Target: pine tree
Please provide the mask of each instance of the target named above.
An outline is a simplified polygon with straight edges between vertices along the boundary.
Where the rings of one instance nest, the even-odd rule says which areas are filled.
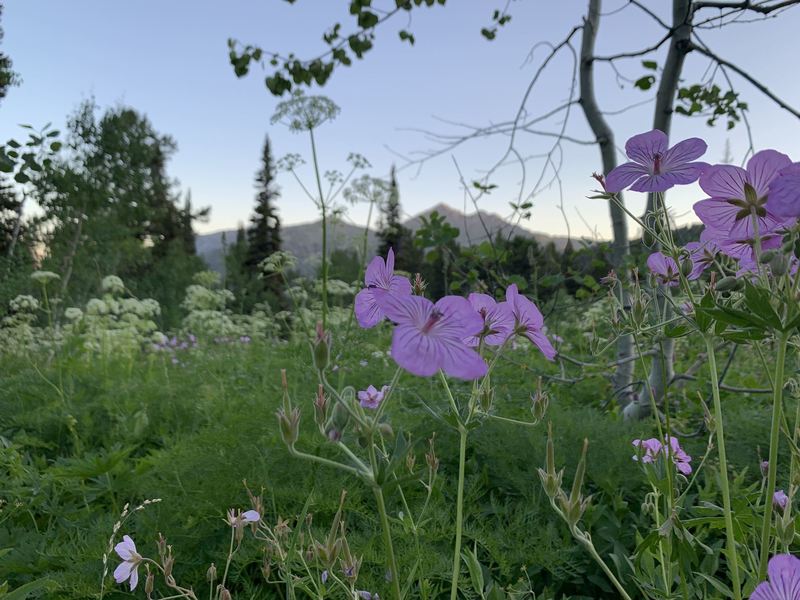
[[[279,308],[283,305],[282,283],[278,277],[267,277],[257,280],[260,270],[259,266],[262,261],[281,248],[280,221],[275,203],[280,196],[280,192],[275,182],[275,168],[272,156],[270,140],[267,135],[263,147],[261,168],[256,174],[256,185],[257,191],[256,204],[247,233],[247,253],[244,265],[253,281],[258,281],[260,285],[254,287],[260,288],[261,293],[256,294],[252,301],[261,301],[268,299]]]
[[[277,214],[275,203],[280,193],[274,181],[275,177],[275,168],[272,157],[270,141],[267,136],[263,147],[261,168],[256,175],[256,184],[258,192],[254,212],[250,220],[251,225],[247,233],[249,247],[246,264],[255,273],[259,272],[258,264],[276,251],[280,250],[281,245],[280,228],[280,220]]]
[[[377,234],[380,241],[378,252],[380,256],[386,256],[390,248],[394,249],[396,269],[412,273],[417,272],[420,268],[421,252],[414,244],[413,233],[401,223],[401,209],[395,167],[392,166],[391,173],[390,190],[386,204],[382,209],[383,213],[383,224],[381,229]]]

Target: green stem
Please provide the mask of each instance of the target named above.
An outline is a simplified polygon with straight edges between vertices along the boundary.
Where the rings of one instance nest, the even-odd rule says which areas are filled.
[[[779,431],[782,408],[782,396],[784,381],[784,369],[789,335],[783,332],[779,338],[778,351],[773,382],[773,405],[770,435],[770,443],[768,472],[764,516],[762,527],[759,566],[759,580],[766,579],[769,550],[772,513],[772,503],[776,485],[779,438]]]
[[[456,536],[454,548],[453,565],[453,569],[451,583],[451,600],[456,600],[458,591],[458,582],[460,571],[460,566],[461,560],[460,551],[462,540],[463,518],[463,499],[465,472],[465,466],[466,448],[468,431],[465,426],[459,423],[459,433],[460,437],[459,446],[459,466],[457,496],[456,515]]]
[[[715,428],[718,448],[720,467],[720,480],[723,497],[723,505],[726,533],[728,563],[733,588],[734,600],[742,600],[741,585],[733,524],[724,432],[724,428],[719,387],[718,372],[716,362],[714,345],[712,336],[706,334],[705,338],[711,379],[713,402],[714,402]]]
[[[328,269],[327,252],[327,217],[325,197],[322,188],[314,136],[313,129],[309,129],[311,143],[314,168],[319,194],[319,200],[322,219],[322,271],[321,275],[322,279],[322,328],[326,330],[328,305],[327,298]]]
[[[384,544],[387,554],[387,561],[391,576],[391,582],[394,596],[396,600],[401,600],[401,593],[398,573],[391,534],[390,526],[386,510],[385,502],[382,489],[377,481],[373,484],[373,490],[375,497],[380,518]],[[377,476],[378,468],[374,442],[370,439],[369,446],[369,453],[373,471],[373,480]]]

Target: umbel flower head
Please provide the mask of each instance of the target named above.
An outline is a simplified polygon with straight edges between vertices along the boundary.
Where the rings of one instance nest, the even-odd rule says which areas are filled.
[[[663,131],[655,130],[633,136],[626,143],[626,153],[630,161],[610,170],[605,179],[605,188],[607,192],[616,193],[630,186],[631,191],[642,192],[663,192],[677,185],[689,184],[697,180],[703,170],[707,167],[707,163],[693,162],[705,153],[707,146],[703,140],[698,138],[685,139],[669,149],[667,136]]]
[[[800,559],[788,554],[782,554],[771,557],[768,566],[768,580],[759,584],[751,595],[749,600],[795,600],[800,598]]]
[[[388,318],[397,323],[393,335],[391,354],[397,364],[413,374],[425,377],[433,375],[442,369],[449,376],[467,380],[473,380],[485,375],[488,367],[478,353],[464,343],[465,337],[477,335],[483,330],[483,320],[465,298],[454,296],[446,296],[435,303],[421,296],[397,296],[389,294],[385,297],[384,309]]]

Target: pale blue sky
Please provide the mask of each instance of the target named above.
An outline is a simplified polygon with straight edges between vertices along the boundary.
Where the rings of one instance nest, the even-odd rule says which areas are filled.
[[[228,62],[226,41],[229,36],[283,53],[312,56],[323,47],[319,36],[335,20],[349,19],[346,0],[303,0],[291,6],[283,0],[139,0],[132,2],[101,0],[6,0],[4,48],[24,80],[21,87],[12,89],[0,108],[0,140],[19,134],[17,123],[60,125],[81,100],[93,96],[102,107],[124,102],[147,114],[159,131],[173,135],[180,147],[168,170],[184,189],[191,188],[195,204],[212,207],[210,223],[200,226],[201,232],[232,227],[248,218],[253,202],[253,180],[264,135],[269,132],[277,156],[292,152],[307,154],[307,139],[269,122],[277,101],[266,91],[260,69],[244,79],[236,79]],[[322,92],[341,106],[341,116],[318,132],[322,169],[344,169],[348,152],[362,152],[373,164],[370,174],[384,176],[398,159],[391,151],[407,154],[436,147],[413,128],[445,132],[454,131],[435,117],[481,125],[513,118],[529,80],[548,50],[539,47],[528,62],[527,55],[538,42],[558,41],[581,19],[587,0],[518,0],[510,4],[513,19],[490,44],[479,33],[495,8],[503,8],[506,0],[450,1],[446,7],[415,10],[410,27],[417,38],[414,48],[398,41],[397,30],[407,26],[405,16],[379,31],[375,49],[349,69],[339,69]],[[799,53],[800,8],[763,23],[731,25],[723,29],[702,32],[704,41],[719,54],[746,69],[792,105],[800,106],[800,84],[794,64]],[[464,200],[453,161],[454,156],[468,179],[477,177],[503,154],[505,139],[474,141],[427,163],[420,172],[408,168],[399,175],[404,212],[412,215],[439,201],[461,208]],[[565,143],[562,172],[565,210],[574,235],[609,234],[606,205],[584,198],[594,186],[588,176],[600,167],[597,149]],[[775,106],[748,84],[734,75],[735,86],[749,104],[756,148],[776,147],[800,161],[800,121]],[[661,29],[637,8],[630,6],[603,19],[597,52],[607,54],[646,47],[662,36]],[[748,147],[744,127],[708,129],[702,120],[676,117],[672,140],[695,135],[708,139],[710,163],[722,158],[727,139],[737,161]],[[568,98],[571,60],[566,53],[555,60],[535,89],[527,106],[531,115],[546,112]],[[602,108],[613,110],[650,97],[628,85],[621,89],[608,66],[598,67],[598,94]],[[562,234],[567,230],[558,208],[559,194],[555,186],[537,195],[529,228]],[[278,178],[284,193],[278,205],[286,224],[313,220],[314,207],[285,173]],[[500,188],[481,202],[482,209],[506,214],[519,189],[520,171],[510,165],[492,179]],[[652,103],[611,118],[621,146],[631,134],[651,129]],[[699,188],[689,187],[669,199],[680,222],[691,221],[690,204],[701,198]],[[690,54],[683,77],[692,83],[706,76],[709,60]],[[527,156],[547,151],[552,138],[522,138],[519,148]],[[566,131],[575,138],[590,139],[582,113],[576,108]],[[617,63],[623,75],[636,78],[646,73],[638,60]],[[667,19],[667,0],[646,0],[646,4]],[[529,165],[527,192],[542,166],[535,162]],[[626,0],[606,0],[604,10],[609,13],[627,4]],[[349,212],[356,223],[366,216],[358,206]],[[631,194],[629,200],[636,211],[643,201]],[[557,131],[558,118],[541,127]],[[666,47],[655,58],[663,62]]]

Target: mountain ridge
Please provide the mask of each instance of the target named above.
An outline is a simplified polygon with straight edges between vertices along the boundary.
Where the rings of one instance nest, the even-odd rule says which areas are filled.
[[[563,250],[569,239],[565,236],[554,236],[541,232],[535,232],[511,223],[495,213],[480,211],[467,214],[444,203],[440,203],[405,220],[403,224],[414,232],[422,226],[422,218],[427,217],[435,211],[442,215],[449,224],[459,229],[458,243],[463,246],[476,245],[487,239],[487,230],[493,238],[499,231],[506,235],[532,238],[544,246],[552,242],[559,251]],[[281,231],[283,248],[296,256],[298,260],[298,270],[305,275],[312,275],[319,264],[321,257],[321,219],[310,222],[284,226]],[[230,244],[236,240],[237,229],[217,231],[196,235],[196,250],[198,255],[203,258],[212,270],[224,273],[223,234]],[[356,247],[360,249],[363,243],[364,227],[339,221],[329,222],[329,250]],[[370,228],[367,235],[367,252],[372,255],[377,249],[379,244],[377,230]]]

